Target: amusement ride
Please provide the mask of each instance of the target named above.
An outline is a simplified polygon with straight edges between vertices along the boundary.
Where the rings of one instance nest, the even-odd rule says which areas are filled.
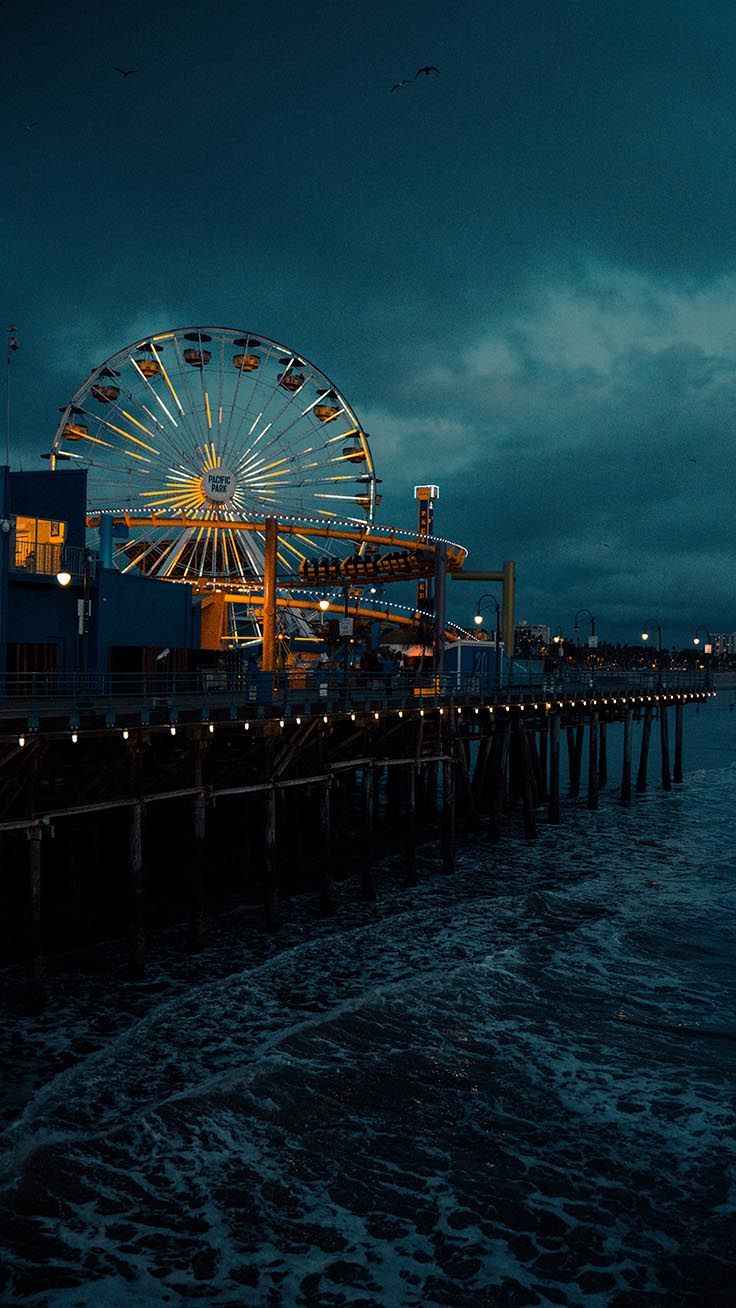
[[[52,471],[69,459],[88,469],[88,527],[98,532],[102,565],[194,587],[216,613],[217,640],[230,645],[263,637],[266,652],[269,608],[285,635],[309,634],[319,598],[327,599],[344,613],[393,624],[437,622],[432,590],[436,573],[462,569],[466,549],[432,535],[432,517],[420,511],[417,530],[375,526],[381,496],[369,439],[352,405],[328,376],[298,352],[259,333],[223,327],[188,327],[156,333],[121,349],[93,370],[64,407],[47,457]],[[380,592],[384,582],[417,580],[418,608],[386,607]]]

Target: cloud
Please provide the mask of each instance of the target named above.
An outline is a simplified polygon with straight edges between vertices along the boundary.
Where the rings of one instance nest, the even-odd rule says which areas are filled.
[[[504,557],[518,560],[520,597],[535,618],[563,617],[570,605],[608,605],[613,620],[623,625],[628,611],[645,606],[702,613],[705,601],[727,626],[731,564],[723,549],[723,528],[730,519],[736,463],[732,435],[736,405],[736,337],[730,317],[736,278],[724,277],[711,286],[691,289],[660,285],[656,279],[602,265],[590,265],[576,284],[537,280],[522,313],[497,311],[487,329],[456,352],[438,347],[430,332],[415,332],[412,370],[387,380],[386,404],[365,409],[378,470],[386,480],[382,514],[406,518],[413,484],[429,480],[441,484],[438,524],[471,548],[470,566],[498,567]]]

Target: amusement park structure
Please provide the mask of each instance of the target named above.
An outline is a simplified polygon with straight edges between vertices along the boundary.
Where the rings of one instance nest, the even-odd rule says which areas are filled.
[[[457,634],[445,618],[445,577],[460,574],[467,550],[433,533],[434,487],[418,487],[419,521],[416,530],[375,526],[381,496],[369,439],[353,407],[329,377],[297,352],[258,333],[222,327],[193,327],[159,332],[118,351],[93,370],[64,407],[47,457],[51,471],[66,463],[88,469],[87,527],[96,531],[101,568],[188,585],[202,602],[203,640],[209,648],[262,644],[262,668],[274,669],[276,634],[310,636],[321,598],[344,617],[420,629],[432,641],[437,663],[445,640]],[[381,589],[388,582],[415,582],[417,607],[386,604]]]

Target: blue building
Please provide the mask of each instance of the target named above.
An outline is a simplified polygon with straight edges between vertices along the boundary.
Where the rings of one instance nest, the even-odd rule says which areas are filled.
[[[201,652],[201,605],[189,586],[171,584],[106,566],[86,544],[86,470],[62,469],[57,471],[15,472],[0,466],[0,673],[10,684],[31,674],[48,675],[75,673],[139,673],[161,668],[160,653],[166,649],[166,670],[182,670],[197,666]]]

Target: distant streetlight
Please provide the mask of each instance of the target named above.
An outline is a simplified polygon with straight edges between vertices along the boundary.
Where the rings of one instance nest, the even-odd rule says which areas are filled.
[[[56,577],[57,581],[63,588],[69,585],[72,579],[71,574],[65,570],[57,572]]]
[[[660,689],[662,680],[661,671],[662,628],[660,623],[656,621],[650,624],[656,628],[657,636],[657,688]],[[646,642],[649,638],[649,632],[645,630],[641,634],[642,640]]]
[[[662,632],[661,623],[655,622],[649,625],[652,625],[656,628],[657,634],[657,651],[661,653],[662,643]],[[642,631],[641,638],[646,642],[649,638],[649,631]]]
[[[315,629],[323,639],[326,637],[325,615],[330,608],[330,601],[324,596],[318,600],[318,605],[320,612],[320,624]]]
[[[576,633],[579,632],[578,619],[581,615],[585,616],[589,620],[591,630],[588,644],[590,648],[597,648],[596,623],[596,619],[589,609],[585,608],[581,608],[576,612],[574,620],[574,629]]]

